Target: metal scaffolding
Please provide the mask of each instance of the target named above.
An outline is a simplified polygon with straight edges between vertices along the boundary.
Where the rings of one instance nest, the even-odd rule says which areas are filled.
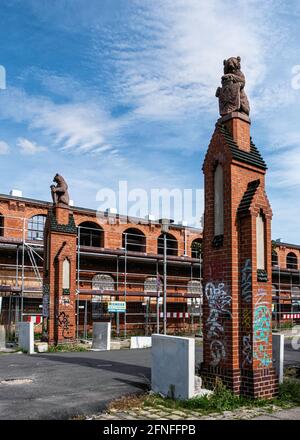
[[[291,328],[300,323],[300,270],[298,267],[298,260],[295,254],[293,257],[288,254],[286,260],[286,267],[284,268],[278,264],[278,256],[273,249],[272,258],[272,270],[273,274],[272,279],[272,296],[273,318],[273,329],[280,329]]]
[[[93,320],[102,319],[111,319],[115,336],[125,337],[129,334],[150,334],[154,332],[164,332],[163,317],[167,319],[167,330],[180,333],[181,329],[195,333],[201,333],[202,276],[202,267],[201,253],[197,254],[197,258],[186,257],[186,243],[184,247],[184,255],[178,257],[178,241],[168,233],[158,238],[156,253],[147,253],[147,241],[151,238],[131,227],[122,234],[122,245],[117,249],[104,248],[103,228],[79,226],[77,239],[76,322],[76,330],[77,338],[88,338]],[[41,229],[37,234],[29,223],[30,219],[14,216],[0,216],[0,322],[7,325],[8,333],[14,335],[16,323],[32,316],[41,315],[43,276],[43,242]],[[300,323],[300,273],[298,260],[293,261],[292,251],[288,256],[285,268],[278,264],[278,258],[272,260],[273,308],[273,326],[280,329]],[[120,299],[127,303],[126,313],[108,313],[107,306],[108,301]],[[32,309],[28,304],[34,299],[36,303]],[[163,291],[167,292],[167,301],[163,300]],[[164,306],[168,307],[164,315]]]
[[[168,237],[166,249],[168,256],[166,262],[167,266],[163,266],[164,254],[146,254],[146,243],[147,237],[140,233],[124,232],[122,239],[122,247],[116,250],[98,249],[89,249],[83,246],[83,241],[79,238],[87,235],[82,232],[86,229],[93,230],[79,225],[78,230],[77,265],[77,290],[78,298],[89,297],[89,301],[99,302],[102,318],[111,319],[116,335],[126,337],[129,329],[130,333],[136,328],[135,334],[143,327],[145,335],[155,332],[161,332],[163,328],[162,295],[162,288],[165,287],[168,292],[168,310],[166,316],[175,326],[174,321],[188,322],[191,332],[199,325],[201,317],[202,290],[200,273],[202,261],[189,258],[175,257],[178,245],[177,240]],[[87,337],[87,300],[79,300],[77,304],[77,336]],[[105,303],[117,299],[123,298],[127,306],[124,314],[117,313],[116,316],[108,313]],[[115,268],[85,268],[82,263],[88,258],[99,261],[99,265],[104,265],[103,261],[109,258]],[[188,275],[168,274],[164,268],[177,266],[185,269],[190,268]],[[103,286],[99,285],[98,279],[102,276],[111,276],[111,286],[105,286],[105,280],[103,277]],[[143,305],[143,309],[132,311],[133,297],[142,299],[136,301]],[[143,262],[149,269],[136,272],[129,266],[136,265],[144,268]],[[194,306],[187,304],[187,300],[198,303]],[[122,336],[120,330],[120,319],[122,323]],[[160,243],[158,243],[158,252],[160,249]],[[175,312],[180,306],[180,312]]]
[[[42,277],[43,263],[43,242],[28,239],[28,219],[15,216],[5,216],[0,215],[0,253],[1,257],[0,268],[0,316],[1,322],[7,326],[7,331],[10,339],[14,338],[17,330],[17,323],[30,317],[31,313],[23,303],[30,298],[42,299],[42,291],[43,281]],[[6,313],[3,313],[3,298],[8,298]],[[34,316],[42,314],[40,307],[39,312],[35,311]],[[9,226],[4,223],[15,224],[15,226]]]

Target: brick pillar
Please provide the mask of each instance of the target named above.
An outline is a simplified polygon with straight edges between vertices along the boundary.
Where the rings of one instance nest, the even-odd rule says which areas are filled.
[[[76,290],[76,247],[77,233],[73,215],[69,208],[57,206],[49,209],[45,227],[44,240],[44,273],[43,296],[43,339],[47,340],[50,344],[55,344],[71,342],[75,340],[76,328],[76,318],[75,320],[76,306],[75,296]]]
[[[205,159],[203,167],[205,182],[205,204],[203,252],[204,304],[203,310],[204,358],[202,366],[202,377],[206,386],[213,386],[218,376],[234,393],[255,397],[270,397],[276,393],[277,381],[272,365],[271,296],[271,237],[270,232],[272,212],[265,191],[266,164],[250,138],[250,119],[245,115],[235,112],[218,120]]]

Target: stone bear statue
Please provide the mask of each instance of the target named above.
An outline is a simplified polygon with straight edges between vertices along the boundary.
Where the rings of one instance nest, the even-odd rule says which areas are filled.
[[[241,59],[238,55],[238,57],[232,57],[228,59],[223,61],[224,67],[224,74],[222,77],[222,86],[217,89],[216,95],[219,99],[220,107],[220,113],[222,116],[233,111],[238,111],[247,115],[250,113],[250,108],[248,99],[246,94],[244,90],[245,84],[245,77],[241,69]]]
[[[69,201],[68,186],[66,182],[62,176],[57,173],[54,177],[52,181],[56,183],[56,186],[54,185],[50,185],[52,198],[55,206],[69,206]]]

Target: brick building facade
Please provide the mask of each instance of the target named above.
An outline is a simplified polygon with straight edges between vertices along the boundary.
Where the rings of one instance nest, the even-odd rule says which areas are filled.
[[[150,334],[158,328],[158,315],[160,329],[162,324],[163,254],[162,225],[157,221],[127,218],[116,214],[106,213],[97,214],[95,210],[72,207],[76,232],[77,250],[71,252],[76,261],[76,308],[76,334],[87,336],[94,320],[111,319],[114,331],[120,328],[120,334],[126,329],[127,333],[142,334]],[[3,323],[8,324],[19,319],[22,312],[24,320],[33,315],[39,323],[42,307],[43,263],[44,247],[43,240],[46,217],[53,203],[20,197],[0,195],[0,271],[1,319]],[[167,237],[167,264],[168,328],[170,332],[196,331],[199,326],[201,288],[200,277],[200,260],[199,245],[202,240],[202,234],[200,230],[171,223]],[[107,305],[110,300],[124,300],[126,296],[127,313],[117,315],[107,313]]]
[[[117,327],[117,316],[107,314],[107,300],[124,298],[124,290],[126,280],[126,299],[128,303],[127,330],[132,333],[149,334],[157,329],[157,273],[160,281],[158,290],[162,297],[163,266],[162,257],[163,243],[157,239],[161,236],[161,224],[143,219],[135,219],[134,223],[126,223],[127,219],[121,216],[103,213],[99,221],[94,210],[75,207],[73,211],[80,244],[80,251],[78,259],[80,274],[77,278],[80,299],[77,318],[79,334],[88,333],[93,320],[102,319],[112,319],[114,333]],[[1,323],[13,323],[19,319],[23,308],[24,319],[33,319],[38,325],[42,312],[43,244],[44,223],[48,212],[53,203],[9,195],[0,195],[0,289]],[[202,241],[202,234],[200,230],[172,224],[170,233],[176,241],[168,241],[168,248],[168,330],[174,332],[190,331],[199,332],[199,297],[200,285],[199,274],[200,262],[197,244]],[[288,326],[300,322],[300,246],[277,241],[272,243],[272,282],[273,326]],[[127,276],[125,281],[125,242],[124,231],[134,228],[134,233],[129,238],[138,238],[137,243],[127,243],[128,248],[126,266]],[[124,316],[120,314],[119,319],[121,335],[124,325]],[[160,304],[160,328],[162,328],[162,305]],[[40,327],[36,324],[36,330],[40,332]],[[196,244],[193,252],[192,243]],[[139,240],[139,233],[143,234]]]

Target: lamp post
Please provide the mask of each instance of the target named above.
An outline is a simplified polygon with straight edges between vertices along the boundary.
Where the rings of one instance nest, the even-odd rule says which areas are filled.
[[[163,270],[163,278],[164,290],[163,294],[164,302],[164,308],[163,327],[164,335],[166,335],[167,331],[167,234],[169,230],[169,219],[162,219],[161,221],[162,227],[161,225],[161,230],[164,235],[164,249]]]

